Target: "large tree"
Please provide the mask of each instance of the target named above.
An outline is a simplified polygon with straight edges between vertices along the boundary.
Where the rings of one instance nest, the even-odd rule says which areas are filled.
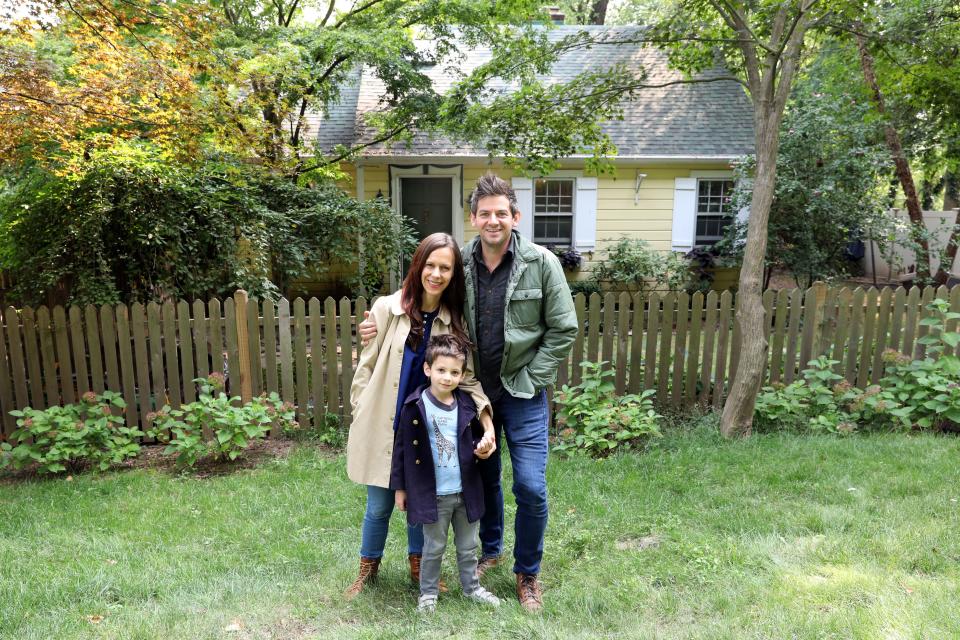
[[[294,177],[335,175],[339,163],[371,144],[401,141],[415,131],[439,131],[485,140],[492,126],[525,134],[514,155],[558,158],[573,149],[594,152],[599,157],[611,151],[595,121],[617,115],[619,102],[630,93],[594,90],[613,78],[631,74],[623,70],[586,75],[567,87],[545,87],[537,79],[563,52],[583,41],[577,37],[554,39],[534,21],[546,15],[534,0],[356,0],[351,4],[297,0],[188,0],[177,2],[138,0],[38,0],[41,10],[0,33],[0,74],[5,90],[0,99],[0,151],[10,160],[29,152],[38,160],[79,162],[118,137],[148,139],[170,156],[199,158],[201,148],[249,158]],[[316,144],[318,115],[328,112],[361,71],[384,85],[383,101],[364,117],[377,133],[359,144],[324,150]],[[433,84],[427,70],[437,64],[456,67],[469,47],[495,43],[493,59],[471,74],[461,74],[458,90],[443,95]],[[511,83],[522,77],[521,97],[499,95],[493,107],[485,103],[491,82],[499,78]],[[524,100],[563,94],[563,104],[545,123]],[[466,107],[472,112],[469,125],[461,118]],[[56,17],[43,25],[39,15]]]
[[[775,191],[780,127],[786,103],[800,63],[807,30],[825,13],[824,3],[817,0],[760,1],[726,0],[679,0],[664,20],[657,25],[652,37],[670,52],[673,63],[680,68],[694,70],[714,65],[720,57],[728,69],[738,74],[752,101],[754,112],[756,166],[753,179],[752,201],[739,284],[736,324],[742,339],[737,371],[726,400],[721,419],[721,431],[727,436],[750,433],[756,397],[760,387],[767,349],[763,328],[764,311],[761,299],[770,210]]]
[[[193,5],[158,2],[150,4],[37,1],[27,11],[0,25],[0,161],[7,167],[28,161],[67,167],[88,157],[93,150],[121,139],[150,140],[163,149],[186,158],[195,154],[205,128],[196,108],[198,89],[194,50],[207,48],[203,30],[197,28],[198,15]]]

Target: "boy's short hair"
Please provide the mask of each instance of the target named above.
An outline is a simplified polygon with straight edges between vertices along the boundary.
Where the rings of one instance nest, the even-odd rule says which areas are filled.
[[[457,358],[465,365],[468,354],[466,347],[461,339],[452,334],[443,334],[439,335],[431,336],[426,349],[425,356],[425,362],[431,366],[437,357],[442,356]]]

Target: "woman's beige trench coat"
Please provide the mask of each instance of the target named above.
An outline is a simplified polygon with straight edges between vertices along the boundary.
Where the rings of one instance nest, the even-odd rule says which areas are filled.
[[[393,426],[397,401],[398,387],[405,343],[410,330],[410,319],[401,308],[401,291],[391,295],[379,298],[371,308],[371,318],[376,322],[377,336],[363,348],[351,386],[350,397],[353,413],[353,421],[350,428],[347,445],[347,472],[350,479],[357,483],[388,488],[394,439]],[[468,357],[466,375],[460,387],[469,393],[476,403],[478,413],[490,405],[472,371],[472,358]],[[450,333],[450,311],[442,306],[431,328],[431,335]]]

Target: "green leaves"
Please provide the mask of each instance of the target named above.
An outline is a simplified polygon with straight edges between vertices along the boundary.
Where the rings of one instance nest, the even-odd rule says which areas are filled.
[[[614,396],[615,386],[610,379],[614,374],[605,362],[594,363],[586,361],[580,364],[584,368],[582,382],[574,387],[566,385],[555,395],[558,404],[557,421],[560,432],[552,449],[570,454],[580,451],[593,456],[603,457],[622,444],[626,449],[645,438],[661,435],[657,424],[662,417],[654,410],[652,399],[654,390],[647,390],[639,394]]]
[[[71,303],[115,304],[163,297],[191,299],[230,295],[240,287],[257,297],[276,297],[296,279],[321,278],[328,269],[348,266],[343,278],[354,293],[378,291],[395,257],[412,249],[409,227],[398,221],[385,200],[357,201],[328,181],[298,183],[223,157],[197,170],[161,161],[153,148],[136,148],[118,156],[107,153],[94,155],[83,175],[69,180],[39,172],[0,197],[0,266],[12,272],[18,284],[14,294],[20,304],[37,304],[66,281],[70,283]],[[362,267],[356,260],[364,238]]]
[[[883,358],[888,365],[886,374],[878,383],[863,390],[854,387],[832,371],[838,362],[822,357],[809,363],[810,368],[803,372],[803,379],[786,386],[766,387],[757,399],[756,412],[760,424],[776,428],[793,427],[806,427],[840,433],[849,433],[860,427],[874,429],[889,427],[936,429],[945,427],[950,422],[960,425],[960,361],[953,350],[960,341],[960,333],[945,330],[945,321],[955,322],[946,300],[937,300],[927,306],[928,316],[918,323],[929,328],[930,332],[916,342],[927,346],[927,357],[911,360],[892,350],[885,352]]]
[[[222,381],[210,377],[193,380],[201,387],[199,399],[178,409],[165,408],[153,416],[153,426],[147,433],[162,441],[169,441],[164,453],[176,455],[178,464],[182,466],[193,466],[202,459],[227,460],[233,461],[243,453],[253,441],[261,440],[273,429],[289,429],[295,423],[293,406],[282,401],[276,392],[259,396],[241,406],[239,397],[230,398],[220,390]],[[210,432],[212,438],[206,439],[205,432]]]
[[[842,81],[834,76],[835,58],[850,53],[836,44],[828,44],[796,81],[780,127],[776,182],[768,229],[767,264],[771,267],[788,270],[804,288],[813,282],[847,275],[855,264],[846,254],[852,238],[866,237],[882,239],[888,234],[892,221],[877,182],[889,172],[888,152],[883,144],[878,124],[869,120],[871,108],[867,99],[848,79]],[[752,193],[751,177],[756,167],[752,158],[742,160],[737,169],[739,179],[732,209],[736,210],[750,205]],[[745,238],[747,224],[735,223],[737,239]],[[732,243],[735,250],[743,245]]]
[[[137,438],[145,434],[138,429],[125,426],[125,419],[122,413],[126,406],[121,396],[114,392],[106,391],[101,394],[87,393],[81,403],[50,407],[44,410],[29,408],[10,412],[17,418],[17,428],[10,436],[16,447],[8,443],[0,444],[0,467],[11,465],[18,470],[36,463],[39,473],[57,473],[89,464],[100,470],[106,470],[112,465],[137,455],[140,449]],[[115,414],[110,407],[122,410]]]
[[[688,262],[677,253],[653,251],[645,241],[631,238],[621,238],[616,244],[604,251],[604,256],[591,270],[591,280],[598,285],[607,285],[619,288],[624,287],[642,292],[649,289],[679,290],[687,284],[690,277],[690,267]]]

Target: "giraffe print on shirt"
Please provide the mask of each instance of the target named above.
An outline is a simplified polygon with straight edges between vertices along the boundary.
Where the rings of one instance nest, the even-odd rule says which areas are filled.
[[[456,447],[455,443],[445,437],[441,431],[434,416],[431,420],[435,439],[439,466],[449,466],[444,463],[444,457],[448,463],[453,460],[456,453]]]

